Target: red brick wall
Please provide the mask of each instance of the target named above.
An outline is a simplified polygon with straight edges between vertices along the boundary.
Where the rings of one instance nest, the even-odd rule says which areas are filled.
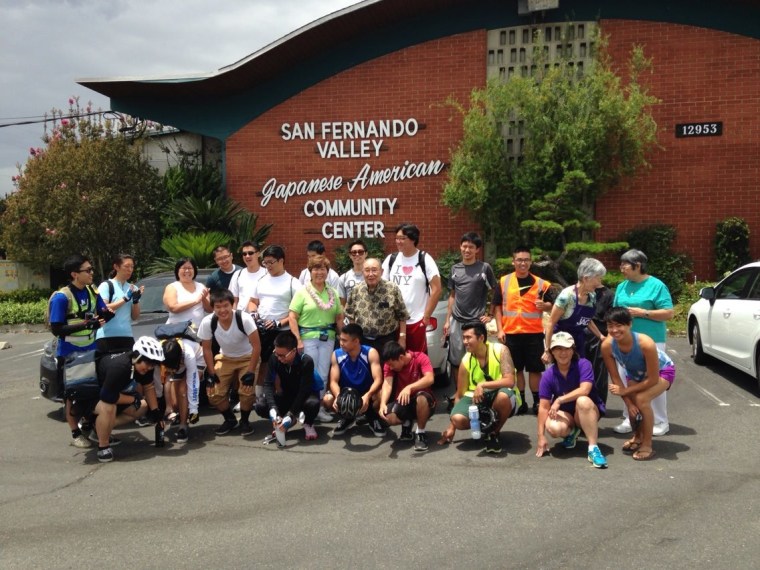
[[[611,51],[617,61],[623,62],[633,43],[643,44],[647,57],[653,57],[654,75],[650,78],[651,92],[663,102],[652,110],[659,128],[659,143],[664,147],[651,158],[652,169],[634,179],[629,187],[611,192],[597,202],[597,220],[603,225],[597,236],[601,239],[611,239],[637,224],[666,223],[675,225],[678,233],[675,249],[686,252],[693,258],[696,277],[700,280],[714,279],[714,239],[716,222],[730,216],[740,216],[749,222],[751,232],[751,253],[755,259],[760,258],[760,207],[758,197],[760,180],[760,41],[719,31],[680,25],[640,21],[604,20],[602,24],[604,32],[611,35]],[[723,121],[723,135],[718,137],[675,138],[675,124],[703,121]]]
[[[262,223],[275,223],[268,244],[277,243],[287,247],[287,268],[293,273],[305,265],[305,244],[312,239],[322,239],[330,252],[349,240],[328,240],[321,236],[321,224],[339,218],[306,217],[303,209],[305,201],[389,197],[398,197],[394,216],[365,216],[358,218],[385,222],[386,253],[395,251],[393,227],[403,221],[415,222],[421,229],[420,247],[434,254],[458,247],[460,234],[477,228],[466,216],[454,216],[441,204],[440,197],[447,170],[435,176],[402,181],[348,192],[345,181],[355,177],[365,163],[376,169],[412,162],[425,162],[438,159],[448,164],[451,149],[461,137],[461,123],[453,110],[443,105],[449,95],[466,102],[472,89],[485,83],[486,32],[478,31],[429,42],[375,59],[327,79],[284,102],[250,123],[227,141],[227,188],[230,196],[258,214]],[[323,159],[317,152],[319,124],[323,121],[348,121],[394,119],[405,120],[412,117],[424,126],[415,137],[385,139],[380,157],[367,159],[337,158]],[[339,191],[288,198],[287,205],[274,198],[263,208],[259,193],[268,179],[275,177],[280,183],[333,175],[344,176],[344,185]],[[316,122],[317,140],[283,140],[280,134],[281,124]]]

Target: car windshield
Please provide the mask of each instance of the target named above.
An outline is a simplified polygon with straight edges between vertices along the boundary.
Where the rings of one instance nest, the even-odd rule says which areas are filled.
[[[145,283],[145,289],[140,301],[141,309],[141,313],[154,312],[167,312],[166,308],[163,303],[163,294],[166,285],[169,281],[151,280]]]

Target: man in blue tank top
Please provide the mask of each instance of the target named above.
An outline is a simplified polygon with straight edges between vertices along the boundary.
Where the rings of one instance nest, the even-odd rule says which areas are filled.
[[[360,343],[364,332],[360,326],[353,323],[344,326],[339,336],[340,346],[332,355],[329,383],[329,388],[322,400],[323,406],[330,411],[340,414],[341,418],[332,435],[343,435],[354,423],[357,415],[366,414],[371,431],[378,437],[383,437],[386,432],[377,412],[379,401],[378,397],[383,381],[379,355],[376,349]],[[349,403],[353,398],[355,405]]]

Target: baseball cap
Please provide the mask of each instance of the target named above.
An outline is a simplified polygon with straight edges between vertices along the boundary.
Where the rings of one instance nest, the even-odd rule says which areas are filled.
[[[550,348],[552,349],[558,346],[562,347],[571,348],[575,346],[575,342],[572,336],[568,332],[560,331],[553,334],[552,336]]]

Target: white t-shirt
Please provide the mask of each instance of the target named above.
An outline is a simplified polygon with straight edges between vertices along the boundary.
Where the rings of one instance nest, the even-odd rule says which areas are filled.
[[[339,281],[339,276],[336,271],[330,268],[326,279],[327,284],[337,290]],[[299,282],[304,285],[305,285],[311,282],[311,278],[310,271],[306,268],[304,268],[301,273],[299,277]]]
[[[189,387],[192,385],[192,376],[198,374],[198,366],[205,366],[202,353],[202,349],[200,344],[183,338],[180,342],[182,348],[183,356],[180,367],[176,372],[177,375],[184,375]],[[160,383],[161,375],[161,366],[154,367],[154,383],[157,378]]]
[[[166,323],[177,323],[189,320],[198,328],[206,313],[200,300],[198,303],[178,313],[170,313]],[[183,303],[187,302],[200,293],[206,287],[201,283],[194,280],[195,289],[192,293],[186,290],[184,286],[178,281],[168,284],[175,289],[177,293],[177,303]]]
[[[269,273],[261,278],[255,285],[251,298],[258,300],[258,312],[261,318],[265,319],[280,320],[288,316],[290,303],[296,291],[302,288],[302,284],[289,273],[285,272],[277,277],[272,277]]]
[[[396,284],[399,288],[410,316],[406,324],[411,324],[421,321],[429,298],[425,283],[425,278],[419,265],[418,261],[420,250],[411,256],[406,258],[400,251],[396,257],[393,267],[388,267],[390,256],[383,261],[383,278]],[[425,266],[428,282],[440,274],[435,262],[431,256],[425,253]]]
[[[266,268],[261,267],[255,272],[250,272],[246,267],[238,271],[233,275],[229,288],[234,297],[238,298],[237,308],[246,311],[248,303],[252,296],[256,284],[267,272]]]
[[[225,330],[221,323],[218,321],[215,335],[216,340],[219,345],[221,354],[233,358],[251,355],[252,349],[248,336],[257,329],[253,319],[247,312],[241,312],[242,322],[245,333],[241,332],[238,327],[235,315],[233,314],[229,328]],[[211,323],[214,314],[208,314],[202,321],[198,333],[198,337],[202,340],[212,340]]]
[[[349,294],[356,284],[364,281],[363,271],[356,272],[352,269],[351,269],[339,277],[338,288],[339,297],[344,300],[347,300]]]

